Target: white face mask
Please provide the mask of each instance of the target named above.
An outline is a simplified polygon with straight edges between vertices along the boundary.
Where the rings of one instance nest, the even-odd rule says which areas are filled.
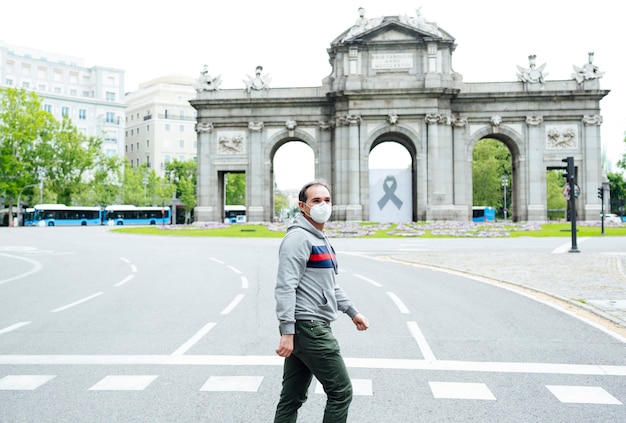
[[[310,207],[310,215],[311,219],[318,223],[322,224],[327,222],[331,215],[332,211],[332,206],[331,206],[325,202],[323,202]]]

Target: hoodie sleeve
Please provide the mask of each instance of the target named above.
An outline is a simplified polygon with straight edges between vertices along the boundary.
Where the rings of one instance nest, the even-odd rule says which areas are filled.
[[[288,232],[283,240],[279,249],[279,261],[275,291],[276,307],[276,311],[281,335],[295,333],[295,320],[296,290],[306,269],[306,265],[310,255],[311,246],[306,237],[299,234],[297,230]]]

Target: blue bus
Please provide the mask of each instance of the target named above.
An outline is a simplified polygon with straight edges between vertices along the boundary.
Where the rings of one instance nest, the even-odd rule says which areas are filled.
[[[31,226],[57,226],[76,225],[80,226],[101,225],[102,221],[102,211],[100,207],[67,206],[63,204],[38,204],[33,207],[33,213]]]
[[[224,205],[224,223],[246,223],[246,207],[243,205]]]
[[[495,208],[491,207],[481,206],[474,206],[472,209],[472,222],[495,222]]]
[[[103,219],[103,224],[114,225],[161,225],[170,224],[171,216],[171,212],[169,207],[140,207],[132,205],[112,205],[105,208]]]

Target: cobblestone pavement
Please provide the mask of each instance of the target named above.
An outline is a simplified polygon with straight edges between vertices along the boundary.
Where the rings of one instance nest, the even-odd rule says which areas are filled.
[[[545,254],[525,253],[466,253],[414,252],[395,254],[390,259],[436,268],[450,270],[484,278],[501,283],[535,296],[565,305],[568,310],[592,319],[626,338],[626,253]]]

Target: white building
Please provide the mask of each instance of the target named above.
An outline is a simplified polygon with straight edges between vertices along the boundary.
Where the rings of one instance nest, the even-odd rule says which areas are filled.
[[[149,169],[154,169],[161,177],[164,173],[166,164],[173,160],[184,161],[197,159],[197,135],[195,130],[196,118],[196,110],[189,104],[189,100],[195,98],[196,92],[194,88],[197,79],[183,76],[164,76],[141,84],[136,92],[126,93],[126,114],[125,153],[132,166],[139,166],[145,163]]]
[[[42,99],[43,108],[51,113],[59,122],[65,116],[69,116],[75,127],[85,135],[103,139],[103,149],[106,155],[124,157],[124,70],[99,66],[85,67],[82,58],[40,51],[30,48],[6,44],[0,41],[0,86],[22,88],[35,91]]]

